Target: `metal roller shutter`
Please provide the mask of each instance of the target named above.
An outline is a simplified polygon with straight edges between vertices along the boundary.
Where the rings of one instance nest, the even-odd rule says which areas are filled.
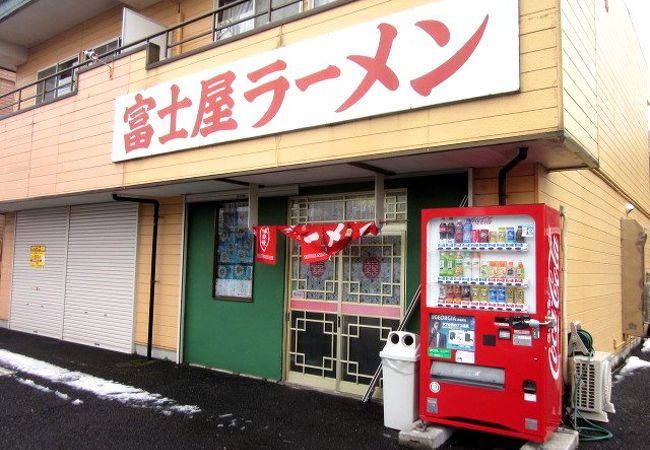
[[[128,353],[133,352],[133,329],[137,228],[137,203],[110,203],[89,205],[71,206],[70,214],[63,336],[65,340]]]
[[[9,328],[16,330],[57,338],[62,338],[63,309],[64,304],[67,229],[68,225],[68,207],[60,208],[19,212],[16,219],[13,279]],[[45,246],[45,267],[35,267],[30,262],[30,250],[31,246]]]

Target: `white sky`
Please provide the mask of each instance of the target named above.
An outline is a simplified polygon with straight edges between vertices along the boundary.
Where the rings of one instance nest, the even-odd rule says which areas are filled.
[[[650,65],[650,0],[626,0],[627,2],[635,29],[639,38],[640,43],[645,56],[646,64]],[[648,125],[650,130],[650,107],[648,113]],[[650,69],[648,75],[650,79]]]

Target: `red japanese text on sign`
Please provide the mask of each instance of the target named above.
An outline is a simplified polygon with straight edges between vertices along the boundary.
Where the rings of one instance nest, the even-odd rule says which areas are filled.
[[[519,17],[517,0],[441,0],[260,54],[152,87],[144,91],[119,97],[116,102],[113,148],[113,161],[118,161],[241,139],[340,122],[483,96],[519,90]]]

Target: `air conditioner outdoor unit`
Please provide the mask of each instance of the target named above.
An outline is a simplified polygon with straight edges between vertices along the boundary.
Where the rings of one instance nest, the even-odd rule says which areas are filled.
[[[615,413],[615,407],[611,402],[612,380],[611,367],[607,352],[594,352],[593,357],[583,356],[576,356],[573,358],[574,376],[572,377],[573,383],[572,387],[575,401],[575,406],[583,417],[587,419],[603,422],[609,422],[607,413]]]

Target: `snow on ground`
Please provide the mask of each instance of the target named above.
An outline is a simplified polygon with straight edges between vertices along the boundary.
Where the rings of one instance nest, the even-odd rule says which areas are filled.
[[[102,399],[116,401],[128,406],[152,409],[168,415],[174,412],[191,416],[201,411],[198,406],[190,405],[178,405],[175,400],[164,397],[160,394],[150,393],[141,389],[97,377],[77,371],[73,371],[42,361],[0,349],[0,364],[13,370],[28,374],[83,391],[91,393]],[[24,380],[20,382],[29,382],[36,384],[32,380]],[[57,396],[66,395],[57,391]],[[40,386],[50,391],[48,387]]]
[[[16,378],[16,380],[20,383],[46,393],[52,392],[52,390],[46,387],[36,383],[33,380],[20,378]]]
[[[642,348],[642,352],[650,352],[650,338],[646,339],[645,338],[644,343]]]
[[[47,387],[39,384],[30,379],[26,379],[18,377],[11,377],[15,379],[20,383],[46,393],[54,393],[55,395],[63,400],[68,400],[71,398],[66,394],[62,393],[58,391],[54,391]],[[84,402],[78,399],[72,402],[73,405],[78,405]]]
[[[650,367],[650,362],[641,359],[635,356],[630,356],[626,361],[626,363],[619,373],[622,375],[628,375],[639,369],[646,368]]]
[[[625,376],[629,375],[633,375],[637,370],[646,368],[650,368],[650,362],[646,361],[635,356],[632,356],[627,359],[625,364],[615,376],[614,378],[616,382],[620,382]]]

